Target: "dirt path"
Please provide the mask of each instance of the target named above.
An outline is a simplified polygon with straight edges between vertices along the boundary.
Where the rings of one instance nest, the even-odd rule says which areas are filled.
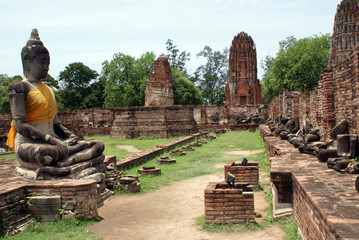
[[[284,233],[275,225],[269,228],[259,231],[243,233],[209,233],[199,230],[196,224],[196,218],[200,216],[204,215],[204,189],[209,182],[218,182],[223,181],[223,174],[219,175],[207,175],[178,182],[172,185],[150,193],[138,195],[123,194],[109,200],[104,206],[99,209],[99,215],[104,218],[101,222],[94,224],[89,228],[97,235],[105,239],[138,240],[164,240],[173,239],[180,240],[184,239],[193,240],[213,240],[217,239],[226,240],[238,239],[245,240],[263,239],[267,240],[278,239],[283,239]],[[268,205],[264,198],[266,193],[262,192],[255,192],[255,205],[256,211],[261,213],[265,218],[265,209]]]

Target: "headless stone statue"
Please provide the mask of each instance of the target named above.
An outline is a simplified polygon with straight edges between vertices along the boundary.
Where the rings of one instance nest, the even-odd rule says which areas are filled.
[[[51,89],[41,80],[46,78],[49,69],[50,59],[48,50],[44,47],[39,37],[36,29],[34,29],[29,40],[21,53],[24,75],[24,80],[12,84],[9,88],[9,93],[12,118],[11,128],[8,137],[7,145],[14,150],[17,158],[21,166],[22,171],[35,171],[35,175],[30,178],[43,179],[52,179],[52,177],[79,178],[104,170],[103,157],[104,144],[100,141],[92,140],[80,140],[59,122],[55,97]]]

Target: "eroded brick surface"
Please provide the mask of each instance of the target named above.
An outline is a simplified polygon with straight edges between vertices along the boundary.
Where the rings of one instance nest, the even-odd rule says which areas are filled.
[[[226,105],[238,105],[242,106],[251,105],[261,105],[261,86],[257,77],[257,67],[256,48],[253,39],[246,32],[240,32],[233,40],[230,49],[229,59],[229,63],[228,82],[225,87]]]
[[[358,175],[350,174],[341,174],[332,169],[328,169],[326,163],[319,162],[317,158],[311,155],[301,153],[289,143],[277,137],[270,136],[270,132],[267,126],[261,125],[260,129],[265,143],[267,155],[271,166],[271,179],[278,189],[278,202],[292,202],[294,209],[294,216],[301,233],[308,239],[358,239],[359,235],[359,195],[355,188],[355,179]],[[269,149],[277,149],[277,155],[272,155]]]
[[[51,180],[41,181],[29,180],[17,175],[16,174],[15,169],[20,164],[14,159],[1,159],[0,163],[0,220],[2,229],[0,230],[11,233],[20,224],[29,219],[29,214],[26,210],[27,205],[26,197],[31,196],[50,196],[61,195],[61,208],[65,211],[72,211],[76,217],[88,219],[94,219],[97,215],[97,204],[100,194],[97,190],[97,183],[93,180],[61,180],[49,181]]]
[[[330,131],[335,125],[345,119],[349,122],[349,130],[350,134],[359,134],[359,99],[358,95],[359,89],[359,47],[358,43],[359,27],[359,9],[358,0],[344,0],[338,6],[334,22],[332,42],[332,53],[326,69],[322,71],[317,87],[314,91],[302,94],[295,92],[288,92],[282,93],[267,106],[267,117],[273,121],[279,113],[286,117],[297,117],[310,119],[313,126],[319,127],[321,136],[323,140],[330,140]]]
[[[170,65],[167,58],[163,57],[159,57],[154,63],[152,70],[148,77],[146,85],[145,94],[145,106],[156,106],[154,107],[163,106],[173,106],[174,102],[172,86],[172,74],[171,70]]]

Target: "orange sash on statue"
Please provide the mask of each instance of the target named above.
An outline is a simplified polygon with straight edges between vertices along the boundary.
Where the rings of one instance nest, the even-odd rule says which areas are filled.
[[[55,98],[53,92],[50,87],[48,87],[43,81],[38,87],[30,91],[28,94],[25,102],[26,106],[26,119],[27,123],[32,124],[36,124],[47,123],[53,121],[55,115],[58,111]],[[16,132],[13,121],[11,123],[11,128],[9,132],[7,141],[6,145],[14,151],[15,145],[15,140]]]

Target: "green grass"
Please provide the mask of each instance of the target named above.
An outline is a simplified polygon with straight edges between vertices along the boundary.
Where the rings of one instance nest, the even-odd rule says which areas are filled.
[[[107,155],[114,155],[118,158],[117,159],[125,157],[133,154],[135,153],[129,152],[126,150],[115,147],[118,145],[131,145],[140,150],[144,150],[152,148],[158,146],[156,145],[161,145],[177,139],[182,137],[164,138],[148,138],[126,139],[113,139],[109,137],[111,136],[97,136],[95,137],[86,137],[86,139],[95,139],[103,141],[105,144],[105,149],[104,154]]]
[[[201,216],[196,219],[196,224],[203,230],[207,232],[216,233],[222,232],[237,233],[241,233],[245,232],[256,231],[264,229],[268,225],[246,222],[248,223],[242,224],[225,223],[207,224],[205,222],[205,216]]]
[[[44,223],[40,223],[35,220],[31,220],[28,226],[25,231],[12,237],[8,236],[0,237],[0,239],[8,240],[12,239],[21,240],[70,240],[74,239],[79,240],[99,240],[102,238],[97,238],[93,233],[88,231],[86,228],[94,222],[90,221],[82,221],[75,219],[69,219],[67,220],[63,220],[58,222],[54,222],[46,224]]]
[[[9,154],[5,155],[0,155],[0,159],[15,159],[16,158],[15,154]]]
[[[140,193],[146,193],[170,185],[174,182],[208,174],[222,173],[224,168],[214,168],[214,165],[221,163],[225,163],[229,161],[240,161],[243,156],[229,155],[223,153],[234,150],[254,150],[263,149],[263,143],[259,137],[259,133],[241,132],[231,132],[218,136],[216,140],[210,141],[200,147],[194,147],[196,151],[188,151],[186,155],[182,156],[174,156],[170,158],[176,158],[176,163],[167,165],[160,165],[161,171],[161,175],[156,177],[148,176],[139,176],[141,184],[141,189]],[[157,157],[145,163],[125,171],[124,174],[137,174],[138,169],[144,166],[157,166],[156,161]],[[262,167],[268,164],[264,152],[256,155],[246,156],[249,161],[258,161]],[[169,156],[169,154],[167,153],[162,156]]]

